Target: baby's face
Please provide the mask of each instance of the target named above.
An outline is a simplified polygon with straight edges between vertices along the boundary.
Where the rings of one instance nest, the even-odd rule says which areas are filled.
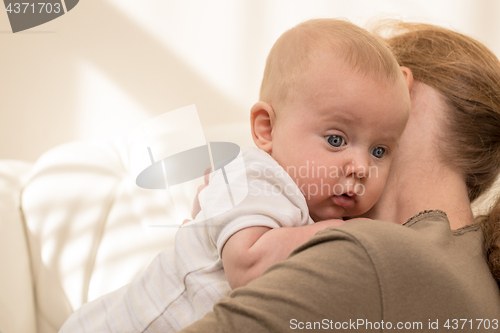
[[[379,198],[385,185],[393,155],[408,118],[409,110],[409,98],[408,89],[402,76],[398,82],[378,81],[363,73],[356,73],[348,65],[325,57],[314,62],[291,98],[278,110],[273,131],[271,156],[286,170],[304,194],[313,220],[318,221],[343,217],[359,216],[369,210]]]

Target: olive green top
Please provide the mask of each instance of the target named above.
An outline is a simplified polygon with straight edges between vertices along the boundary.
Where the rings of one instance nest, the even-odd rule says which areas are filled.
[[[500,330],[500,291],[489,270],[485,260],[482,245],[483,239],[480,226],[473,225],[452,231],[445,213],[440,211],[426,211],[415,216],[402,225],[387,222],[368,220],[354,220],[339,227],[331,227],[318,233],[306,243],[294,251],[288,259],[269,268],[262,276],[217,302],[213,311],[181,332],[293,332],[305,330],[334,330],[393,332],[402,329],[407,331],[430,332],[492,332]]]

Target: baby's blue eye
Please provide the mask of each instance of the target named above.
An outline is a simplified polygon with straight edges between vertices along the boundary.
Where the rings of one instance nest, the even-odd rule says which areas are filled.
[[[370,152],[374,157],[378,158],[382,158],[386,151],[386,149],[381,147],[374,147]]]
[[[339,147],[345,144],[345,141],[343,137],[336,135],[331,135],[326,137],[329,144],[333,146],[334,147]]]

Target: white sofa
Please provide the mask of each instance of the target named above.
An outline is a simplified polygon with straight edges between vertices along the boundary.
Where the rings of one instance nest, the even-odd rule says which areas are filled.
[[[168,221],[179,221],[178,206],[169,205],[166,191],[140,189],[135,183],[136,172],[144,166],[145,148],[142,156],[134,155],[134,146],[124,139],[108,139],[98,141],[74,142],[57,147],[45,153],[32,165],[18,161],[0,160],[0,304],[0,333],[40,333],[57,332],[69,315],[85,302],[92,300],[129,282],[148,265],[156,254],[172,245],[177,228],[150,227]],[[198,185],[195,181],[181,188],[180,196],[185,198],[183,204],[189,206]]]
[[[74,142],[57,147],[44,154],[32,165],[18,161],[0,160],[0,333],[43,333],[56,332],[71,313],[85,302],[92,300],[129,282],[146,267],[157,253],[172,246],[176,228],[150,227],[168,220],[180,221],[173,206],[164,203],[168,201],[165,190],[145,190],[136,186],[135,177],[144,165],[144,156],[138,158],[136,147],[121,138],[100,141]],[[194,183],[178,191],[177,195],[183,197],[184,211],[189,210],[189,205],[199,184]],[[487,203],[482,206],[476,206],[476,211],[483,209]]]

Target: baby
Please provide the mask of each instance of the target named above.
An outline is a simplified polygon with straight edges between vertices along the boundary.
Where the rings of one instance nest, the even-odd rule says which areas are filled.
[[[158,255],[146,271],[130,284],[83,307],[68,320],[61,332],[175,332],[190,324],[212,310],[213,304],[234,289],[258,277],[271,265],[286,258],[292,251],[320,230],[343,223],[337,219],[359,216],[368,211],[382,194],[393,155],[409,115],[409,94],[404,74],[389,50],[378,40],[364,30],[348,22],[331,19],[320,19],[305,22],[284,33],[274,45],[267,60],[259,101],[251,108],[251,124],[253,139],[258,148],[242,148],[242,155],[245,166],[244,176],[231,180],[231,187],[249,186],[247,197],[234,208],[216,216],[210,213],[224,197],[226,175],[218,171],[213,174],[209,185],[199,195],[201,211],[195,219],[180,228],[176,236],[175,253],[165,251]],[[231,173],[231,163],[225,168]]]
[[[305,22],[283,34],[274,45],[268,57],[261,89],[260,100],[251,108],[251,125],[253,139],[258,148],[242,148],[250,190],[249,197],[226,216],[210,222],[217,227],[208,227],[208,232],[222,259],[225,275],[232,289],[242,286],[260,275],[271,265],[286,258],[292,251],[320,230],[330,226],[337,226],[343,222],[330,220],[363,215],[372,207],[382,194],[393,155],[409,115],[409,94],[404,75],[389,51],[367,32],[345,21],[324,19]],[[211,191],[210,186],[199,193],[201,207],[208,210],[217,202],[217,191]],[[222,176],[215,174],[211,181],[221,181]],[[283,226],[300,228],[278,228]]]

